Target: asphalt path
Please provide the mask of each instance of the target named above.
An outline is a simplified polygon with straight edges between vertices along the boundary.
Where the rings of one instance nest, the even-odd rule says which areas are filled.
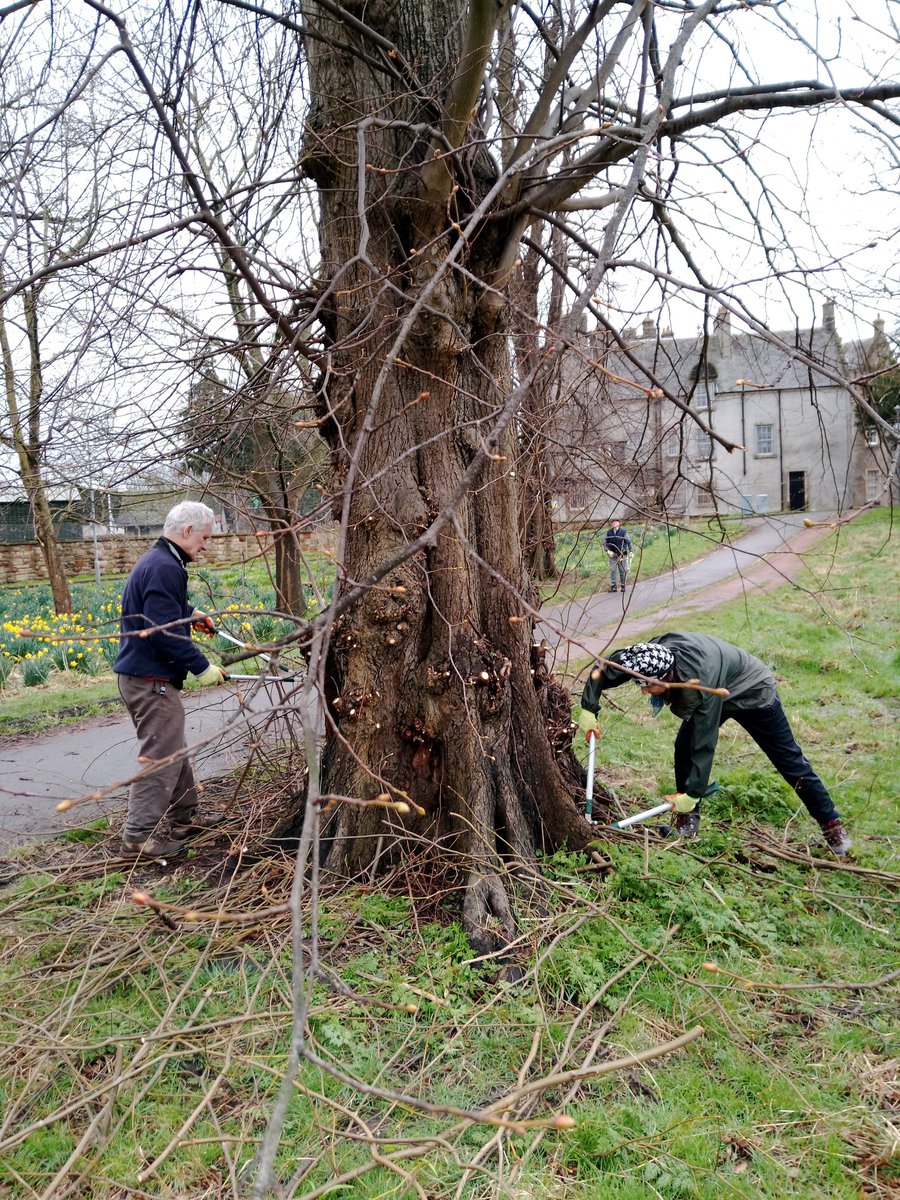
[[[604,590],[562,604],[544,603],[536,629],[536,639],[546,641],[554,671],[570,672],[572,664],[589,656],[599,656],[612,647],[672,629],[689,627],[691,615],[726,600],[776,587],[793,578],[802,563],[802,555],[828,530],[826,514],[791,513],[750,519],[748,531],[731,545],[717,545],[698,560],[671,569],[644,581],[633,572],[629,577],[625,592],[608,593],[608,576],[597,582]],[[810,519],[817,527],[809,528],[803,523]]]
[[[50,730],[0,741],[0,851],[82,826],[102,816],[116,821],[125,809],[129,777],[145,769],[137,760],[137,745],[131,721],[122,708],[105,717],[89,719],[65,730]],[[277,722],[294,718],[280,704],[291,688],[284,685],[240,690],[226,685],[185,694],[186,734],[196,775],[201,779],[219,774],[246,760],[249,745],[273,735]],[[56,806],[65,799],[76,802],[65,814],[57,813]]]
[[[749,531],[731,547],[718,547],[699,560],[649,579],[631,578],[626,593],[603,592],[561,605],[545,604],[537,628],[537,637],[547,641],[557,671],[635,636],[689,625],[690,613],[756,588],[771,588],[792,577],[800,562],[800,555],[823,531],[803,528],[803,513],[753,519]],[[65,729],[0,740],[0,852],[105,817],[116,821],[123,810],[129,777],[143,768],[136,761],[136,743],[129,718],[121,711]],[[270,733],[273,712],[283,711],[276,688],[260,689],[252,702],[240,703],[233,688],[219,687],[185,695],[188,744],[192,747],[195,770],[200,778],[216,775],[245,760],[249,744]],[[55,808],[63,799],[77,802],[62,815]]]

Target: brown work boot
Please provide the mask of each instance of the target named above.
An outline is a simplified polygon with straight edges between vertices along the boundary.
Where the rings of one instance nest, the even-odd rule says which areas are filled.
[[[174,838],[181,840],[197,836],[206,831],[217,828],[225,821],[225,814],[218,810],[212,810],[206,813],[200,813],[195,810],[193,813],[171,817],[171,831]]]
[[[852,848],[853,844],[851,839],[840,819],[835,819],[822,825],[823,836],[828,846],[834,854],[840,857],[847,855]]]
[[[165,859],[174,857],[183,852],[185,848],[182,841],[161,835],[150,834],[144,837],[130,838],[123,837],[120,846],[120,855],[124,858]]]

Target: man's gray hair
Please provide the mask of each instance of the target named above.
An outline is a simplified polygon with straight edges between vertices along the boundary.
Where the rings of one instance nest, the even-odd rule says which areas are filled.
[[[173,507],[166,516],[163,530],[164,534],[179,533],[189,525],[195,529],[213,528],[215,521],[215,512],[206,505],[200,502],[187,500],[181,502]]]

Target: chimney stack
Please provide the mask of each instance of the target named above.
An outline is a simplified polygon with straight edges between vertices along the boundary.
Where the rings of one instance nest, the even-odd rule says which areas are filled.
[[[823,305],[822,324],[825,332],[831,334],[835,333],[835,312],[833,299],[827,299]]]
[[[655,338],[657,332],[655,323],[651,317],[644,317],[642,321],[642,337],[645,339]]]

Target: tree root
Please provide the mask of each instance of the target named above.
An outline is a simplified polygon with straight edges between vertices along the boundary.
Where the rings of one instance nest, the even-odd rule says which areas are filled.
[[[516,927],[506,887],[500,875],[495,872],[488,873],[472,871],[467,882],[463,907],[463,926],[476,953],[480,955],[492,954],[507,947],[516,935]]]

